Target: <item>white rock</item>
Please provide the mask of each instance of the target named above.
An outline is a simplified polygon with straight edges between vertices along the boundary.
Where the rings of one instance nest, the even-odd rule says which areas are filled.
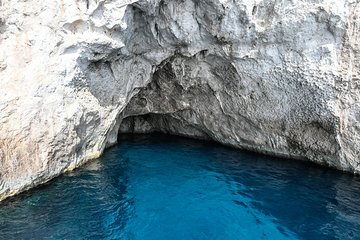
[[[231,1],[227,0],[113,0],[78,0],[38,1],[0,0],[0,7],[0,200],[44,182],[93,158],[99,157],[107,146],[114,144],[119,130],[141,132],[157,130],[194,137],[209,138],[225,144],[275,155],[309,160],[352,172],[360,173],[360,2],[353,0],[329,0],[325,1],[307,0],[288,1],[252,0]]]

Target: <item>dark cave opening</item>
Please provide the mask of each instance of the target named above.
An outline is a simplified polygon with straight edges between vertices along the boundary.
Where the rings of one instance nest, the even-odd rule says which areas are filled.
[[[176,117],[169,114],[149,113],[148,114],[131,116],[125,117],[122,121],[119,128],[118,133],[118,139],[121,134],[130,133],[142,134],[149,133],[162,133],[172,135],[194,138],[195,139],[209,140],[211,139],[209,135],[195,126],[192,125],[186,122],[182,119]]]

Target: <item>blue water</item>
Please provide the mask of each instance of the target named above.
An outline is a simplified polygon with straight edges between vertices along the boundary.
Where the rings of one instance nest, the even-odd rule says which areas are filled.
[[[60,177],[41,187],[27,192],[0,204],[0,239],[154,239],[158,240],[195,239],[315,239],[360,239],[360,178],[352,175],[302,162],[280,159],[227,148],[213,143],[163,135],[133,135],[123,137],[120,144],[108,150],[101,159],[96,160],[73,172]]]

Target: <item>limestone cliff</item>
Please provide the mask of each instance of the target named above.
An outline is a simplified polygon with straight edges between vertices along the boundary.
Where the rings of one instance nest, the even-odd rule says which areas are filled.
[[[66,0],[46,1],[24,0],[0,0],[0,199],[44,182],[93,158],[99,157],[106,147],[115,143],[119,132],[146,132],[156,130],[195,137],[207,138],[236,147],[282,156],[309,160],[352,172],[360,172],[360,0],[354,0],[141,0]]]

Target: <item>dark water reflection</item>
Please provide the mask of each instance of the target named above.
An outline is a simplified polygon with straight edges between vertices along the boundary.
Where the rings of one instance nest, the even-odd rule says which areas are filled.
[[[0,239],[360,239],[360,178],[303,162],[284,160],[231,149],[212,143],[162,135],[134,135],[122,137],[120,145],[108,150],[102,158],[93,162],[74,172],[58,178],[46,185],[0,204]]]

